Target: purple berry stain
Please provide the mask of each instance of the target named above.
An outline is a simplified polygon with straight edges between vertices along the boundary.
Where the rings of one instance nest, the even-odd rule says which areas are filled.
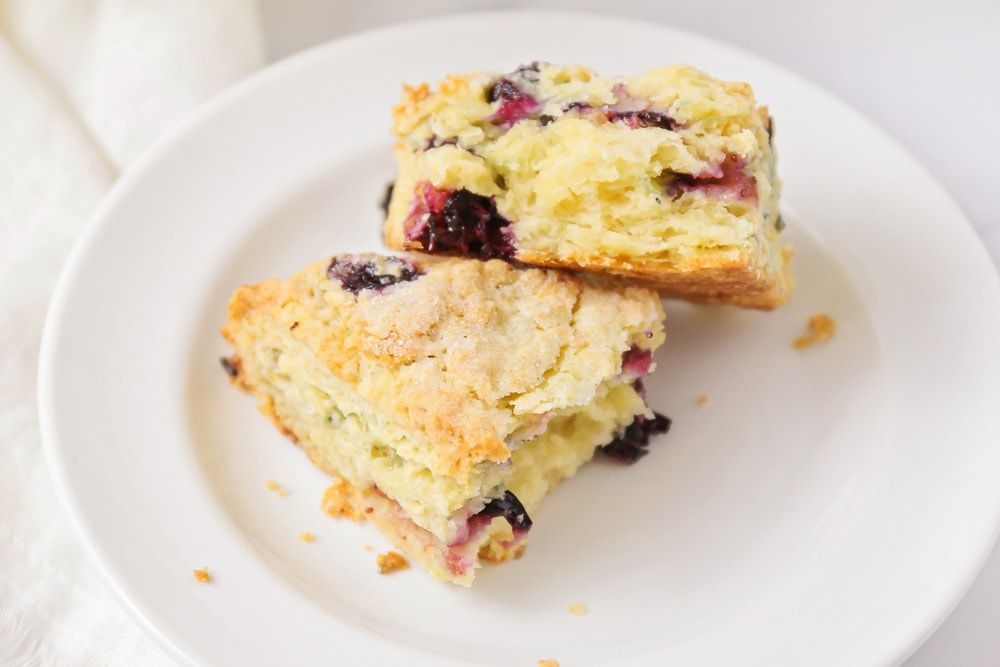
[[[622,356],[622,362],[620,375],[625,378],[634,379],[640,378],[648,374],[652,365],[652,351],[648,349],[640,348],[637,344],[633,344]]]
[[[509,229],[510,221],[498,212],[493,199],[462,189],[451,191],[436,188],[428,183],[417,185],[414,207],[404,225],[406,240],[417,244],[426,252],[455,255],[486,260],[493,258],[512,259],[515,254],[513,238]]]
[[[507,128],[520,121],[531,117],[542,108],[542,104],[508,78],[504,77],[494,83],[487,92],[487,101],[492,104],[497,104],[495,111],[487,120],[502,127]]]
[[[423,273],[415,263],[405,259],[392,256],[382,256],[371,254],[362,255],[341,255],[333,258],[325,273],[329,279],[339,281],[344,289],[357,297],[362,290],[371,290],[377,293],[396,283],[413,281]]]
[[[669,432],[671,424],[671,419],[655,411],[652,418],[648,418],[643,415],[637,415],[632,423],[620,434],[609,443],[599,448],[604,454],[614,459],[627,464],[633,464],[648,453],[648,446],[652,435]]]
[[[729,154],[722,162],[699,174],[666,174],[670,179],[665,191],[669,196],[676,197],[687,192],[699,191],[710,197],[720,199],[757,201],[757,179],[747,172],[745,160],[736,155]]]

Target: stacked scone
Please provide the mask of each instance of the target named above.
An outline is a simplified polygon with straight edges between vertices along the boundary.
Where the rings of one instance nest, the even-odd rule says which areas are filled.
[[[484,73],[451,76],[434,91],[427,84],[408,88],[394,114],[398,173],[385,224],[385,240],[390,247],[475,257],[499,257],[528,264],[608,274],[648,283],[666,295],[769,309],[785,303],[792,289],[787,263],[790,253],[780,242],[779,185],[772,146],[773,124],[766,108],[758,105],[748,84],[722,82],[690,67],[665,67],[630,79],[603,77],[586,68],[535,64],[504,75]]]
[[[405,254],[340,254],[312,265],[292,277],[237,289],[222,333],[235,350],[223,363],[235,382],[258,396],[260,409],[319,466],[336,477],[325,502],[344,515],[371,519],[406,553],[438,578],[469,585],[482,560],[504,560],[521,554],[532,513],[546,494],[600,451],[630,462],[644,455],[651,434],[666,431],[669,421],[646,406],[641,378],[653,369],[653,352],[664,340],[661,294],[770,309],[786,301],[791,287],[780,231],[770,119],[744,84],[724,84],[688,68],[668,68],[629,80],[603,78],[586,69],[535,64],[504,75],[452,76],[434,92],[427,85],[407,89],[396,113],[398,174],[384,227],[386,245]]]

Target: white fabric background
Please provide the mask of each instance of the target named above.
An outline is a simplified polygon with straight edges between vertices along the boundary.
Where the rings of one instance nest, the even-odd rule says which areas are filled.
[[[996,263],[1000,263],[1000,224],[992,197],[1000,142],[994,121],[1000,104],[1000,43],[993,34],[1000,23],[1000,4],[988,1],[842,0],[836,3],[810,3],[793,0],[722,0],[709,4],[675,0],[635,0],[627,4],[585,0],[454,0],[345,2],[309,0],[0,0],[0,665],[168,665],[176,663],[137,627],[100,583],[57,502],[39,443],[34,394],[39,337],[47,302],[64,257],[82,225],[115,179],[142,151],[213,94],[271,60],[354,30],[453,11],[515,7],[591,10],[659,21],[734,43],[780,63],[833,91],[890,132],[943,183],[967,214]],[[1000,554],[995,552],[964,602],[905,667],[1000,665],[1000,641],[990,621],[1000,615]]]
[[[86,558],[57,500],[46,469],[38,434],[35,395],[39,338],[48,300],[62,262],[78,232],[116,176],[145,149],[215,92],[263,65],[264,52],[256,5],[240,0],[3,0],[0,4],[0,402],[0,665],[167,665],[175,663],[139,629],[111,597]]]

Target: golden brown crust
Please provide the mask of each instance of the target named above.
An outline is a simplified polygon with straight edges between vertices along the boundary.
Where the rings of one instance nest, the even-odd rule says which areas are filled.
[[[569,263],[541,253],[523,252],[518,258],[528,264],[550,268],[586,272],[596,272],[621,280],[624,284],[639,285],[662,292],[664,296],[704,303],[722,303],[769,311],[786,304],[794,284],[790,269],[792,248],[782,248],[783,258],[782,272],[778,277],[769,276],[764,269],[754,267],[751,260],[744,257],[706,256],[695,259],[682,266],[674,265],[668,270],[661,264],[647,264],[594,254]]]

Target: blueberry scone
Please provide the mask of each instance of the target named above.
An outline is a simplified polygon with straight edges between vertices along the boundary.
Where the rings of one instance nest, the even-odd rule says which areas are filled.
[[[229,304],[229,320],[221,332],[235,351],[222,362],[234,382],[257,395],[261,411],[303,448],[313,463],[335,476],[323,504],[330,513],[372,520],[406,554],[439,578],[468,586],[482,560],[501,561],[520,555],[533,511],[547,493],[600,451],[629,462],[646,453],[651,434],[665,431],[670,421],[646,407],[640,379],[653,368],[652,353],[664,341],[662,305],[655,291],[638,287],[608,289],[561,271],[515,266],[503,261],[364,253],[342,255],[311,265],[292,277],[238,288]]]
[[[749,84],[719,81],[689,66],[664,67],[632,78],[605,78],[586,68],[535,63],[507,74],[477,73],[450,76],[433,90],[427,83],[406,88],[393,116],[397,175],[383,228],[388,247],[479,258],[501,258],[534,265],[603,273],[649,284],[668,296],[770,309],[785,303],[793,287],[787,266],[791,251],[780,242],[779,188],[772,145],[773,124],[766,108],[757,104]]]

